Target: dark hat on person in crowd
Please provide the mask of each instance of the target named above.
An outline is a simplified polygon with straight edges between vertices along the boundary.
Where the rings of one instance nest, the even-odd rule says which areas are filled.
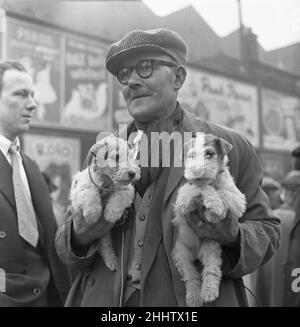
[[[263,179],[262,184],[262,188],[265,190],[276,190],[281,188],[281,187],[280,183],[271,177],[267,176],[266,175]]]
[[[114,43],[110,46],[106,55],[105,62],[107,70],[116,76],[121,61],[134,53],[144,50],[154,50],[163,54],[166,54],[172,57],[178,64],[183,65],[186,63],[187,55],[187,46],[185,42],[178,33],[164,28],[158,28],[160,29],[144,30],[135,30],[128,33],[120,40]]]
[[[292,150],[291,155],[296,158],[299,158],[300,156],[300,146],[297,146],[296,148]]]
[[[284,188],[288,189],[293,191],[300,187],[300,171],[298,170],[292,170],[284,177],[281,183]]]

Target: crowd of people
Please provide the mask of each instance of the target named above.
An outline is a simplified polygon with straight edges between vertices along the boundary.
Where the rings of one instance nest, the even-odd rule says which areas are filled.
[[[255,295],[250,301],[253,305],[257,305],[265,307],[273,307],[300,306],[300,295],[292,289],[293,275],[293,270],[298,268],[300,259],[299,242],[299,235],[300,195],[300,170],[297,161],[295,163],[295,170],[291,171],[279,182],[270,177],[265,177],[262,184],[264,189],[270,200],[271,206],[275,215],[281,219],[281,246],[271,259],[253,273],[247,277],[248,284]]]
[[[69,207],[65,214],[65,221],[57,228],[49,193],[56,187],[41,174],[36,164],[21,151],[19,137],[29,129],[32,112],[37,109],[32,79],[20,63],[13,61],[2,61],[0,65],[0,159],[2,177],[0,181],[0,306],[32,306],[163,307],[186,307],[185,285],[172,257],[175,234],[173,209],[178,189],[184,182],[184,167],[175,165],[176,147],[171,143],[170,164],[167,168],[163,163],[161,147],[149,147],[147,165],[141,165],[141,177],[135,184],[134,204],[126,212],[126,218],[115,224],[106,221],[101,217],[93,223],[85,221],[82,211]],[[178,101],[177,96],[186,79],[187,45],[180,35],[167,29],[162,28],[153,30],[136,30],[130,32],[109,47],[105,59],[106,68],[120,83],[128,111],[133,120],[116,136],[130,140],[132,135],[142,135],[150,140],[156,132],[175,133],[208,133],[233,145],[228,155],[230,172],[238,188],[246,197],[247,207],[243,216],[237,220],[227,210],[225,218],[216,223],[206,222],[195,225],[195,207],[186,213],[187,226],[193,229],[200,239],[219,242],[222,252],[222,277],[218,296],[215,301],[204,303],[203,306],[248,306],[250,301],[243,277],[250,276],[249,287],[261,305],[300,306],[300,295],[290,289],[295,275],[291,272],[300,265],[299,241],[300,237],[299,213],[300,207],[300,171],[292,171],[280,183],[267,178],[263,182],[263,171],[253,147],[247,139],[235,131],[198,118],[184,109]],[[108,269],[99,253],[99,238],[111,231],[113,246],[118,259],[115,271]],[[141,155],[142,141],[135,136],[134,145],[137,152]],[[94,153],[90,150],[83,168],[87,167],[94,158]],[[154,157],[158,159],[158,166],[148,165]],[[217,154],[210,151],[206,155],[211,157]],[[196,212],[200,213],[203,207],[199,205]],[[18,191],[21,187],[24,196],[20,196]]]

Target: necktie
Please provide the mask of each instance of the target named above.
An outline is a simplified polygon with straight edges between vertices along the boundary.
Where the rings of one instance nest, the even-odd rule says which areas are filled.
[[[35,213],[29,193],[26,187],[22,178],[21,173],[22,159],[18,151],[18,147],[13,143],[10,147],[9,151],[11,155],[11,161],[13,173],[12,177],[14,190],[15,200],[17,209],[18,221],[18,227],[19,235],[29,243],[33,246],[36,247],[38,240],[38,231],[36,217]]]

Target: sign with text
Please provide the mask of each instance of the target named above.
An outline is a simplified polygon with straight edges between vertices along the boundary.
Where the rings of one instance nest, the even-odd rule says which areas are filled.
[[[64,137],[48,136],[32,134],[26,134],[23,136],[24,144],[24,152],[30,157],[36,161],[41,171],[46,173],[51,179],[53,183],[57,186],[57,190],[51,193],[55,213],[58,221],[62,222],[64,212],[68,203],[68,197],[71,185],[72,176],[78,171],[80,170],[80,155],[81,151],[80,146],[80,141],[76,139]]]
[[[62,125],[76,126],[90,130],[98,131],[102,129],[109,130],[111,127],[110,117],[108,111],[108,83],[104,63],[104,50],[100,47],[93,43],[79,40],[67,36],[65,46],[65,101],[62,113]]]
[[[39,108],[33,114],[33,123],[37,122],[41,124],[59,124],[60,118],[61,81],[60,71],[61,57],[61,37],[50,31],[34,25],[19,22],[9,21],[7,23],[7,58],[20,61],[31,75],[33,80],[36,91],[36,100]]]
[[[112,129],[112,116],[108,102],[108,77],[104,66],[105,49],[101,43],[88,38],[84,38],[71,33],[62,32],[58,33],[53,29],[9,17],[7,21],[6,46],[5,57],[20,61],[25,67],[32,77],[36,91],[37,110],[33,114],[32,124],[38,126],[59,127],[95,132]]]
[[[262,100],[263,140],[263,147],[267,149],[282,150],[290,151],[300,144],[300,98],[293,97],[273,90],[263,89],[262,94]]]
[[[231,79],[218,76],[201,71],[188,69],[187,78],[183,87],[179,92],[179,99],[184,107],[199,117],[214,123],[226,126],[235,130],[248,138],[251,143],[255,146],[259,146],[258,110],[258,105],[257,90],[254,86]]]

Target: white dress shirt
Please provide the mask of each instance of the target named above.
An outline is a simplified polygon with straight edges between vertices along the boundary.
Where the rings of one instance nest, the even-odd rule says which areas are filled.
[[[11,156],[9,152],[9,148],[10,148],[12,142],[8,139],[2,135],[0,135],[0,149],[6,158],[10,165],[11,165]],[[27,178],[23,164],[21,166],[21,177],[28,192],[30,196],[31,202],[32,200],[30,190]],[[20,146],[20,142],[18,136],[15,141],[18,146]],[[22,157],[19,152],[18,154],[19,158],[23,163]]]

